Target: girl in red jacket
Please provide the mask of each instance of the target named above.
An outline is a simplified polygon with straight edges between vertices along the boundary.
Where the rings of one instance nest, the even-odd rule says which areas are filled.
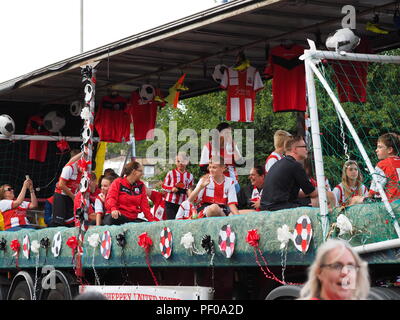
[[[150,211],[146,192],[146,188],[144,184],[140,179],[143,174],[143,169],[142,165],[135,161],[132,161],[124,167],[124,177],[115,179],[111,185],[108,191],[105,204],[106,208],[106,212],[111,212],[110,214],[106,214],[103,221],[103,225],[119,225],[130,222],[143,222],[146,221],[137,217],[142,211],[145,217],[148,221],[158,221],[158,219],[154,218]]]

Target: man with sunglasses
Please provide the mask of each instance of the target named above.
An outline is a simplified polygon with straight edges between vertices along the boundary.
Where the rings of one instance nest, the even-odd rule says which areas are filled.
[[[33,209],[37,207],[38,203],[34,190],[32,180],[26,179],[23,184],[22,188],[17,198],[15,200],[14,190],[11,186],[7,184],[0,187],[0,210],[3,216],[4,222],[4,227],[6,231],[17,231],[23,228],[35,228],[29,224],[26,214],[27,209]],[[26,192],[29,188],[31,201],[32,202],[24,201]]]
[[[296,137],[290,137],[285,143],[285,157],[274,164],[269,171],[264,180],[263,193],[261,199],[261,210],[274,211],[282,209],[292,208],[304,206],[311,206],[311,198],[317,197],[317,191],[308,178],[303,166],[300,162],[306,160],[308,153],[308,149],[303,137],[298,136]],[[302,190],[307,198],[299,198],[299,191]]]

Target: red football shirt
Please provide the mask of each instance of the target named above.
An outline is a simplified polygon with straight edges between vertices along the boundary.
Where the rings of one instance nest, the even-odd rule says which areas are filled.
[[[48,145],[48,141],[30,140],[29,159],[31,160],[35,160],[40,162],[44,162],[46,158],[47,151]],[[43,118],[38,115],[34,115],[29,118],[25,131],[26,135],[50,135],[49,131],[44,128],[43,122]]]
[[[306,111],[306,87],[304,62],[298,58],[304,53],[304,47],[298,45],[294,45],[289,48],[282,46],[278,46],[271,49],[269,56],[268,64],[264,71],[267,79],[273,78],[272,82],[273,100],[273,112],[297,111],[304,112]]]
[[[130,119],[126,116],[125,112],[127,107],[128,100],[122,97],[123,96],[107,96],[103,97],[100,103],[99,108],[96,114],[94,125],[99,135],[101,141],[110,142],[118,142],[129,141],[130,135]]]
[[[144,104],[140,104],[140,97],[136,90],[132,93],[129,105],[126,111],[129,114],[134,125],[134,135],[136,141],[145,140],[149,140],[154,138],[154,132],[151,130],[155,128],[159,103],[154,101],[149,102]]]

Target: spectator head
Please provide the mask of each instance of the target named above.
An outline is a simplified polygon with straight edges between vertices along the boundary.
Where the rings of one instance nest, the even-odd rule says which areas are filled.
[[[139,162],[135,161],[132,161],[125,165],[123,172],[123,176],[124,176],[128,177],[133,182],[139,181],[143,174],[143,167]]]
[[[265,170],[263,166],[256,166],[250,170],[250,172],[249,179],[252,185],[258,187],[256,188],[260,188],[263,186],[265,175]]]
[[[300,299],[320,298],[325,299],[349,300],[366,299],[368,295],[370,286],[367,263],[362,260],[356,251],[351,247],[347,241],[334,239],[329,239],[319,247],[314,261],[309,269],[308,276],[308,280],[303,287],[300,293]]]
[[[306,159],[308,155],[308,148],[305,142],[303,137],[299,136],[291,136],[286,140],[284,150],[285,150],[285,154],[293,157],[298,161]]]
[[[9,184],[5,184],[0,187],[0,200],[6,199],[11,200],[15,199],[14,198],[14,190]]]
[[[274,148],[277,150],[284,150],[285,142],[288,138],[292,136],[289,132],[282,130],[277,130],[274,134],[273,141],[274,139]]]
[[[379,160],[381,160],[385,159],[390,156],[397,155],[398,155],[400,146],[399,137],[400,136],[395,133],[388,133],[381,135],[378,139],[376,152]]]
[[[84,292],[75,297],[74,300],[107,300],[107,299],[102,293],[98,292]]]

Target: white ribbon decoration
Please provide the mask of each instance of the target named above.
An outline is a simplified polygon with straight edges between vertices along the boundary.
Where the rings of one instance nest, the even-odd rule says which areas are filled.
[[[293,234],[289,231],[289,227],[285,224],[283,226],[278,228],[277,231],[277,236],[278,240],[281,244],[280,245],[280,249],[284,249],[288,244],[289,241],[293,239]]]
[[[337,218],[336,226],[340,229],[339,236],[343,235],[344,234],[349,233],[351,234],[353,230],[352,225],[350,221],[344,214],[340,214]]]
[[[35,240],[33,240],[31,244],[31,251],[35,253],[35,254],[39,254],[40,245],[39,241]]]
[[[80,114],[80,117],[84,120],[89,120],[91,117],[91,113],[88,107],[84,107],[83,109],[82,107],[82,110]]]
[[[100,235],[98,233],[94,233],[90,235],[87,240],[88,241],[90,246],[94,248],[95,248],[99,245],[100,241]]]

